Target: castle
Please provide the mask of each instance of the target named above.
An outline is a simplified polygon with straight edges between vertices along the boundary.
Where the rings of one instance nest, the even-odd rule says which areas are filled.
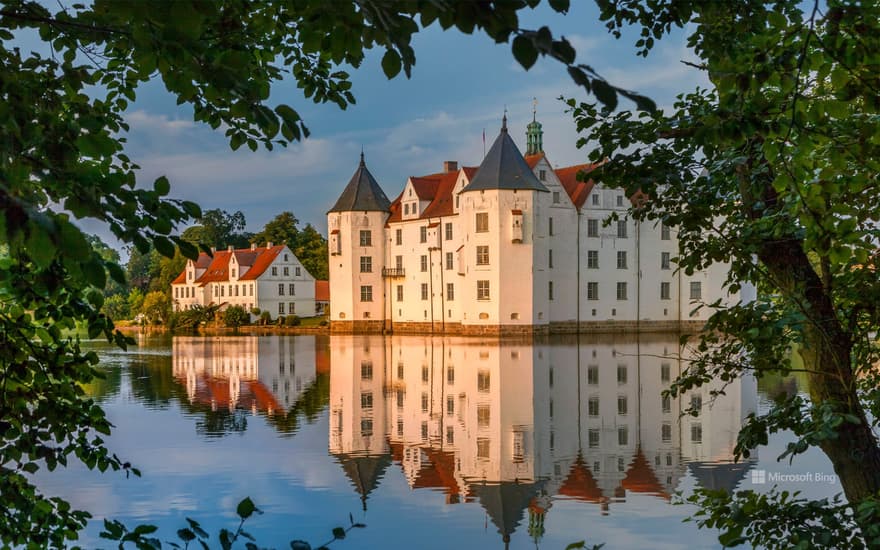
[[[508,133],[506,114],[499,134],[479,167],[458,167],[457,162],[445,161],[442,172],[408,179],[397,199],[390,201],[368,169],[362,153],[359,166],[328,215],[332,332],[393,332],[481,334],[530,334],[552,332],[699,330],[711,312],[698,304],[731,300],[722,286],[728,269],[722,264],[689,276],[674,267],[679,244],[674,230],[661,224],[639,222],[626,216],[632,201],[619,189],[609,189],[592,180],[578,181],[578,173],[590,173],[598,165],[584,164],[554,169],[543,150],[542,125],[534,119],[527,127],[527,150],[524,157]],[[613,213],[620,219],[606,224]]]

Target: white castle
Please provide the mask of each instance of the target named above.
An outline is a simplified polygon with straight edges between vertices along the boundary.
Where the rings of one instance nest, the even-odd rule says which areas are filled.
[[[331,331],[341,332],[395,332],[493,334],[635,330],[692,330],[701,328],[711,311],[698,304],[730,300],[723,287],[728,268],[722,264],[689,276],[674,267],[679,249],[676,232],[663,224],[642,223],[626,216],[632,202],[620,189],[608,189],[593,180],[579,181],[578,174],[591,172],[597,165],[584,164],[554,169],[543,150],[541,124],[534,119],[527,127],[527,151],[524,157],[508,133],[506,114],[499,135],[479,167],[458,167],[457,162],[445,161],[443,173],[409,178],[396,200],[390,201],[367,168],[362,153],[358,168],[328,215]],[[620,220],[604,223],[615,212]]]

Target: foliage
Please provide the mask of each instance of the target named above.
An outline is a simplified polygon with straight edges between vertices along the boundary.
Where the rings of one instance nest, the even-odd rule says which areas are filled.
[[[126,297],[121,294],[115,294],[106,298],[103,305],[102,312],[112,320],[121,320],[130,318],[130,312],[129,303]]]
[[[171,300],[167,292],[153,291],[146,295],[143,302],[142,311],[150,324],[166,324],[171,311]]]
[[[85,236],[91,247],[104,261],[119,264],[120,260],[119,253],[114,249],[110,247],[99,237],[95,235],[87,235]],[[108,278],[104,288],[104,292],[105,298],[126,292],[126,285],[112,278]]]
[[[129,293],[127,299],[129,313],[132,318],[141,313],[145,296],[139,288],[135,287]]]
[[[169,316],[167,324],[168,329],[177,332],[195,332],[200,325],[213,322],[220,306],[211,304],[207,306],[202,306],[197,304],[185,310],[172,312]]]
[[[269,324],[271,321],[271,314],[267,311],[263,311],[260,315],[260,321],[262,325]]]
[[[402,71],[409,76],[414,64],[413,35],[433,23],[467,33],[482,31],[497,42],[512,42],[514,56],[527,68],[542,54],[568,65],[573,79],[611,106],[619,93],[635,99],[641,108],[652,108],[650,101],[609,85],[585,65],[574,65],[575,52],[567,40],[554,38],[549,29],[520,29],[517,14],[539,0],[448,4],[367,0],[336,2],[314,0],[292,3],[257,0],[146,2],[97,1],[69,6],[25,0],[5,0],[0,10],[0,230],[0,376],[0,541],[3,545],[62,546],[65,539],[75,539],[88,514],[74,511],[62,500],[43,497],[25,476],[44,466],[52,469],[73,454],[90,468],[129,469],[129,465],[110,455],[97,434],[110,430],[102,410],[83,394],[80,386],[96,376],[94,355],[81,352],[78,342],[63,332],[82,322],[90,337],[102,336],[124,347],[129,341],[100,310],[108,277],[125,285],[125,271],[96,251],[71,219],[98,221],[118,240],[144,254],[195,259],[199,248],[174,234],[175,227],[204,216],[193,202],[169,199],[170,183],[164,175],[149,183],[137,179],[137,165],[125,153],[126,114],[143,83],[154,81],[191,109],[195,120],[223,130],[232,148],[271,149],[308,136],[308,130],[294,107],[269,102],[272,86],[291,74],[307,100],[334,103],[343,109],[354,102],[348,73],[340,67],[359,67],[368,48],[383,48],[382,69],[390,79]],[[141,291],[143,261],[130,268]],[[566,12],[567,0],[549,0],[553,10]]]
[[[140,525],[130,530],[119,521],[104,520],[104,531],[99,535],[104,539],[119,542],[120,550],[129,542],[141,550],[161,550],[164,546],[161,540],[151,535],[159,529],[154,525]],[[246,550],[258,550],[255,537],[244,529],[244,523],[255,514],[262,514],[250,498],[244,498],[235,508],[240,522],[234,531],[222,528],[216,537],[222,550],[230,550],[239,539],[244,539]],[[186,518],[187,526],[178,530],[176,534],[181,543],[168,541],[164,548],[188,548],[191,542],[197,541],[202,548],[208,549],[211,538],[198,522],[190,518]],[[336,527],[332,529],[332,538],[319,546],[317,550],[324,549],[334,541],[344,539],[352,529],[366,527],[366,524],[355,522],[349,513],[349,527]],[[313,545],[301,540],[291,540],[289,544],[292,550],[311,550]]]
[[[250,315],[242,306],[230,306],[223,311],[222,316],[223,321],[226,326],[236,329],[250,322]]]
[[[309,223],[301,231],[298,227],[299,221],[292,212],[285,211],[275,217],[264,226],[263,230],[252,237],[251,242],[261,246],[269,242],[277,244],[285,243],[313,277],[320,280],[325,280],[329,277],[327,240]]]
[[[298,316],[294,315],[287,315],[284,319],[284,325],[293,327],[301,325],[301,320]]]
[[[230,246],[237,248],[245,248],[252,236],[244,231],[246,220],[244,214],[240,211],[231,214],[223,210],[218,209],[206,210],[196,222],[198,224],[188,228],[181,234],[184,239],[196,245],[201,244],[218,249],[224,249]]]
[[[646,113],[616,112],[572,100],[568,102],[593,162],[607,161],[589,177],[649,198],[630,214],[646,223],[662,223],[679,231],[678,265],[687,275],[719,263],[731,266],[725,287],[735,293],[749,282],[763,290],[756,301],[724,307],[719,303],[697,305],[716,309],[696,347],[700,355],[668,392],[677,396],[712,379],[727,381],[751,372],[758,376],[803,369],[809,382],[809,399],[782,395],[767,414],[751,416],[740,435],[736,453],[745,456],[775,431],[792,430],[794,439],[780,458],[794,459],[813,445],[829,455],[851,508],[818,503],[842,525],[859,525],[853,535],[863,545],[873,545],[873,517],[856,511],[876,506],[880,483],[880,449],[872,431],[880,417],[876,335],[880,324],[880,272],[877,268],[880,204],[875,198],[880,167],[880,105],[876,76],[880,60],[880,5],[831,0],[826,8],[793,0],[727,3],[710,0],[669,0],[657,3],[599,0],[603,19],[615,35],[631,24],[642,30],[636,46],[644,56],[672,27],[688,25],[690,45],[699,59],[691,66],[706,73],[713,87],[680,95],[670,111]],[[738,514],[730,518],[751,541],[770,546],[787,544],[782,531],[770,530],[757,540],[759,514]],[[814,505],[781,497],[772,508],[782,516],[803,517]],[[700,500],[712,518],[721,518],[729,501],[708,497]],[[804,532],[800,540],[823,545],[823,538]],[[725,524],[732,541],[740,542],[738,531]]]

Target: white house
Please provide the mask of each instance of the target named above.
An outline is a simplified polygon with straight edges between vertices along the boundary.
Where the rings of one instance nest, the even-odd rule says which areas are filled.
[[[217,304],[224,308],[235,305],[243,307],[249,312],[254,308],[269,312],[273,318],[284,315],[297,315],[301,317],[311,317],[316,315],[315,296],[315,280],[286,245],[274,245],[269,243],[264,247],[252,246],[248,249],[234,249],[230,246],[227,250],[213,252],[213,258],[203,252],[195,261],[188,260],[185,268],[171,284],[174,311],[180,311],[199,305]]]
[[[707,307],[694,312],[698,304],[740,298],[727,296],[722,286],[728,268],[720,266],[689,276],[674,269],[678,246],[675,230],[658,225],[638,222],[626,216],[632,203],[622,190],[608,189],[593,181],[578,181],[577,174],[595,169],[587,164],[554,169],[543,150],[541,124],[534,120],[527,127],[527,156],[523,156],[508,133],[505,116],[500,133],[479,167],[458,167],[457,162],[445,162],[441,173],[409,178],[397,198],[390,202],[362,160],[356,172],[328,215],[330,242],[331,330],[485,334],[502,333],[567,332],[595,330],[675,330],[700,328],[710,313]],[[607,226],[603,222],[616,212],[621,219]]]

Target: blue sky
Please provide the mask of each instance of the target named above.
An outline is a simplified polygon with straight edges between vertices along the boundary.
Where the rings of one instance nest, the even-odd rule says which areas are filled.
[[[233,153],[221,132],[193,122],[191,108],[178,106],[157,82],[143,87],[127,115],[131,127],[127,154],[142,167],[139,180],[143,186],[162,174],[172,181],[172,197],[196,201],[205,209],[241,210],[247,218],[248,230],[257,231],[277,213],[290,209],[302,221],[326,231],[326,213],[355,170],[362,146],[368,166],[390,198],[398,194],[408,177],[440,171],[443,160],[458,160],[460,165],[478,166],[483,153],[482,133],[485,127],[487,146],[496,138],[505,105],[508,111],[510,131],[520,148],[525,148],[525,125],[531,120],[533,96],[538,99],[537,114],[544,127],[544,148],[551,162],[559,167],[586,161],[587,150],[577,151],[574,125],[558,96],[593,100],[572,84],[562,65],[542,58],[527,72],[516,63],[507,44],[495,44],[485,35],[466,36],[454,30],[444,32],[436,25],[418,34],[414,40],[417,62],[411,78],[386,79],[380,68],[381,50],[369,52],[361,67],[351,72],[357,104],[344,111],[332,104],[317,105],[304,98],[293,82],[285,82],[272,91],[271,104],[287,103],[299,111],[312,133],[309,139],[284,149],[252,152],[245,147]],[[676,95],[705,83],[705,76],[679,62],[694,56],[686,49],[682,32],[660,42],[647,60],[634,55],[634,34],[615,41],[599,20],[593,1],[576,1],[566,17],[545,8],[521,14],[522,27],[533,28],[548,24],[556,35],[565,35],[577,49],[579,62],[590,64],[614,84],[647,94],[663,106],[669,106]],[[622,108],[633,106],[624,100]]]

